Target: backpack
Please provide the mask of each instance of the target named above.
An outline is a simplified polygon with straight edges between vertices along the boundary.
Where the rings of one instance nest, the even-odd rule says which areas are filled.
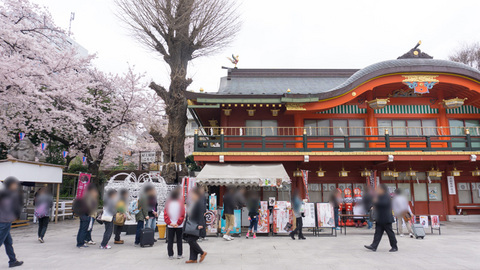
[[[43,203],[36,207],[34,211],[34,215],[38,218],[42,218],[47,216],[48,214],[48,210],[47,203]]]
[[[135,215],[139,213],[141,209],[141,207],[139,207],[139,205],[138,200],[134,200],[130,202],[129,207],[129,212],[131,215]]]
[[[73,214],[78,217],[82,216],[86,214],[85,212],[85,208],[84,201],[82,198],[78,198],[73,201],[72,208]]]

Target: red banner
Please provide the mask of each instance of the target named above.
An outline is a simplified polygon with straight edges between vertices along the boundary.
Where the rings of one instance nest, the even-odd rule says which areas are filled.
[[[77,187],[76,198],[82,198],[84,195],[85,191],[87,187],[90,182],[91,178],[91,174],[84,173],[80,173]]]

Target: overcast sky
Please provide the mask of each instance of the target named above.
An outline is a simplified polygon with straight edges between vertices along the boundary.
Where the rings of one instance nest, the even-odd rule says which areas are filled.
[[[380,0],[376,1],[342,0],[330,1],[308,0],[238,0],[243,26],[234,43],[223,51],[211,56],[197,59],[189,66],[189,73],[193,80],[190,90],[218,91],[220,77],[225,76],[227,72],[220,67],[233,65],[225,58],[233,53],[240,56],[239,68],[361,68],[379,61],[396,58],[411,49],[418,40],[422,40],[421,50],[437,58],[447,58],[450,53],[463,44],[480,41],[480,18],[477,13],[480,8],[480,1],[468,1],[464,0],[450,1],[437,0],[391,1]],[[30,0],[49,9],[57,25],[68,30],[70,12],[75,12],[75,19],[72,25],[73,38],[91,53],[96,53],[98,58],[95,63],[98,68],[106,72],[121,73],[127,69],[128,64],[135,66],[136,71],[146,73],[148,78],[168,86],[168,69],[159,56],[143,47],[130,36],[122,23],[114,14],[116,7],[113,0]]]

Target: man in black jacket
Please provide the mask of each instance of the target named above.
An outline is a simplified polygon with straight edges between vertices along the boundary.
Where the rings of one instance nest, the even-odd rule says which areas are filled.
[[[225,227],[226,233],[223,237],[225,240],[230,241],[234,239],[229,235],[231,231],[234,227],[235,219],[234,215],[234,211],[236,207],[236,203],[234,191],[234,188],[230,187],[229,186],[227,193],[224,195],[223,200],[224,210],[223,208],[224,215],[223,215],[226,222],[226,226]]]
[[[378,190],[378,194],[376,200],[374,200],[374,207],[376,215],[376,224],[374,238],[372,244],[364,247],[375,252],[385,231],[388,236],[391,248],[389,251],[394,252],[398,251],[397,242],[395,235],[392,228],[392,224],[394,221],[392,213],[392,207],[391,198],[388,193],[388,189],[385,184],[381,184]]]
[[[19,218],[22,206],[22,202],[19,189],[20,185],[18,180],[14,177],[7,177],[4,182],[4,189],[0,193],[0,246],[4,245],[7,254],[9,258],[9,267],[14,267],[22,265],[24,261],[18,261],[14,252],[12,238],[10,232],[12,222]]]

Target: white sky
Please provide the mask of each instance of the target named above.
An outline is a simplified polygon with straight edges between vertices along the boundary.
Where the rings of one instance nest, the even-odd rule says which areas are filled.
[[[411,49],[418,40],[422,40],[421,50],[437,58],[447,58],[450,53],[463,44],[480,40],[480,18],[477,13],[480,8],[480,1],[414,0],[391,1],[381,0],[335,0],[331,1],[315,0],[237,0],[240,4],[240,9],[243,26],[234,43],[223,51],[211,56],[197,59],[189,66],[189,73],[194,81],[190,87],[191,91],[203,88],[207,91],[217,91],[220,77],[227,74],[220,66],[233,66],[226,58],[233,53],[240,56],[239,68],[361,68],[379,61],[396,58]],[[114,14],[116,8],[113,0],[30,0],[49,9],[57,25],[68,30],[70,12],[75,12],[75,19],[72,26],[73,38],[91,53],[97,53],[96,67],[106,72],[122,73],[127,69],[128,63],[135,66],[136,72],[146,72],[148,78],[168,87],[168,69],[159,56],[144,48],[129,35],[123,24]]]

